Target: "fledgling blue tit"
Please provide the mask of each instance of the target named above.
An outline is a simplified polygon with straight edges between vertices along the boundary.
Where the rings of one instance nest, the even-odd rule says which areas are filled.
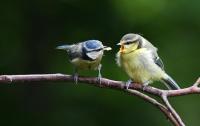
[[[86,41],[70,45],[66,45],[58,46],[57,49],[66,50],[68,54],[70,62],[74,65],[74,80],[77,85],[78,79],[78,70],[98,70],[98,80],[100,84],[101,82],[101,66],[102,68],[101,62],[104,51],[104,50],[108,51],[112,49],[111,48],[106,46],[103,46],[102,42],[98,40],[88,40]]]
[[[165,72],[163,63],[161,59],[159,57],[157,53],[157,48],[151,44],[151,43],[141,36],[137,34],[130,33],[125,35],[121,38],[120,43],[116,44],[121,46],[119,51],[116,56],[117,64],[124,69],[127,74],[130,78],[131,80],[129,80],[126,84],[127,90],[132,80],[133,82],[144,84],[143,85],[145,86],[154,81],[160,81],[164,83],[169,89],[174,89],[172,90],[180,89],[180,88],[176,82]]]

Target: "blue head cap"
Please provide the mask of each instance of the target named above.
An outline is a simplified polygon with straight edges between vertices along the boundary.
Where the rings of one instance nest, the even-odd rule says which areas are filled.
[[[83,59],[87,60],[91,60],[92,61],[96,59],[100,56],[103,55],[103,46],[102,42],[101,42],[98,40],[88,40],[84,42],[83,43],[82,47],[83,46],[82,50],[83,52],[82,51],[83,55]]]
[[[84,45],[83,45],[86,50],[89,51],[97,50],[103,48],[103,46],[102,42],[101,42],[98,40],[88,40],[84,42]]]

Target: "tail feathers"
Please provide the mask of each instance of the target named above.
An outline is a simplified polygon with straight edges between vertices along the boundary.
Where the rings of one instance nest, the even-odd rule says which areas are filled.
[[[68,50],[73,46],[71,45],[60,45],[62,46],[57,46],[56,49],[67,50]]]
[[[162,80],[164,83],[169,89],[176,90],[180,89],[180,88],[176,82],[168,75],[167,76],[167,77],[162,79]]]

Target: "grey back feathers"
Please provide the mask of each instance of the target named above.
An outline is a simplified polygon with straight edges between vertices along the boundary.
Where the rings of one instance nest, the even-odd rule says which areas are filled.
[[[142,39],[142,44],[141,44],[143,48],[146,48],[152,51],[152,54],[154,58],[154,62],[163,70],[164,70],[164,65],[161,59],[158,55],[157,53],[158,49],[154,46],[147,40],[143,37],[141,36],[140,36]]]
[[[80,43],[76,43],[78,44],[66,45],[58,46],[56,49],[66,50],[69,56],[70,61],[71,60],[79,57],[82,57],[82,44]]]

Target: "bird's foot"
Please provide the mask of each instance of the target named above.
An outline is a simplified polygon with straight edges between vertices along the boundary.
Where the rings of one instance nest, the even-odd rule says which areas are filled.
[[[78,84],[78,74],[76,72],[73,76],[73,77],[75,84]]]
[[[149,82],[148,80],[147,82],[143,83],[142,86],[142,90],[145,91],[148,86]]]
[[[98,70],[98,75],[97,80],[99,84],[100,85],[101,85],[101,81],[102,77],[101,72],[102,65],[100,64],[99,63]]]
[[[102,75],[100,73],[97,78],[97,80],[99,84],[100,85],[101,85]]]
[[[128,89],[129,89],[130,84],[133,82],[130,78],[125,84],[127,90]]]

